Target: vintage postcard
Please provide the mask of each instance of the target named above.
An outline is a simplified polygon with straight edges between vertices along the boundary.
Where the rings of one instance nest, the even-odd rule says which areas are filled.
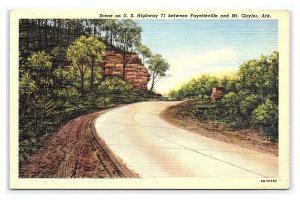
[[[10,15],[10,189],[288,189],[290,184],[290,16],[289,11],[251,10],[141,10],[84,10],[11,10]]]

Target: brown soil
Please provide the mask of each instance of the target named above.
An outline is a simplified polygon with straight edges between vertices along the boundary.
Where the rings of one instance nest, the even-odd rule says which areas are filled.
[[[59,129],[57,133],[49,140],[49,142],[34,155],[28,159],[28,160],[20,169],[19,176],[23,178],[81,178],[85,177],[94,178],[106,178],[129,177],[137,177],[136,173],[128,169],[109,149],[101,138],[97,135],[93,124],[95,119],[101,114],[106,111],[102,111],[82,116],[70,121]]]
[[[189,101],[185,101],[176,105],[170,107],[163,111],[160,116],[168,122],[179,127],[201,135],[218,140],[224,142],[240,146],[245,148],[264,153],[278,156],[278,143],[270,141],[263,137],[261,131],[254,129],[243,129],[234,131],[230,130],[224,124],[220,123],[213,123],[209,120],[199,119],[192,115],[189,109],[196,101],[191,100]]]

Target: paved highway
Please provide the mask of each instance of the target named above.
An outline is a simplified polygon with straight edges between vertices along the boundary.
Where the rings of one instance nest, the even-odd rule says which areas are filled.
[[[278,162],[277,157],[253,151],[230,144],[225,143],[196,134],[169,124],[158,115],[169,106],[174,105],[179,102],[168,102],[158,101],[156,102],[142,102],[116,108],[98,117],[95,122],[96,131],[109,147],[130,169],[135,171],[139,176],[144,178],[167,177],[185,177],[226,178],[230,177],[235,178],[245,178],[258,177],[265,178],[278,176]]]

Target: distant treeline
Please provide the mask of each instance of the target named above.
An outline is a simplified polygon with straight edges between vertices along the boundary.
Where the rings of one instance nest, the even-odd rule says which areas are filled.
[[[169,93],[169,98],[180,100],[188,98],[197,99],[202,99],[194,109],[195,114],[200,118],[202,118],[224,122],[234,128],[256,128],[261,129],[267,138],[274,140],[278,140],[278,80],[279,64],[278,62],[279,56],[278,52],[273,52],[273,54],[266,56],[262,56],[258,59],[250,60],[241,64],[238,73],[236,77],[227,77],[219,78],[208,75],[204,75],[198,78],[190,81],[177,91],[174,90]],[[211,102],[209,98],[211,94],[211,88],[215,86],[221,87],[225,88],[225,96],[219,101],[215,102]]]

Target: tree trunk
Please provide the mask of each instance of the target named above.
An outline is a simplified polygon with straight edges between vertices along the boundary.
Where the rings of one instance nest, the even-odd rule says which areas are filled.
[[[54,28],[53,35],[53,39],[52,43],[56,44],[55,43],[56,39],[57,35],[56,37],[57,33],[57,21],[58,20],[54,19]]]
[[[153,91],[155,83],[155,75],[153,73],[151,86],[150,90]]]
[[[112,47],[113,43],[113,30],[112,27],[110,32],[111,34],[110,38],[111,36],[110,40],[111,38],[110,44]]]
[[[264,90],[263,86],[264,80],[264,75],[263,70],[261,70],[260,77],[260,89],[261,103],[263,103],[264,99]]]
[[[60,40],[61,24],[61,20],[59,18],[58,23],[57,36],[57,44],[59,44]]]
[[[25,117],[27,113],[27,93],[26,95],[27,91],[25,86],[24,91],[25,89],[24,98],[24,103],[23,105],[24,109],[23,114]]]
[[[273,86],[274,84],[273,88],[273,92],[275,96],[274,101],[275,99],[276,104],[278,104],[278,91],[277,76],[279,74],[277,74],[275,69],[273,68],[276,68],[272,66],[273,77],[274,81],[273,79]]]
[[[42,40],[41,25],[41,20],[38,20],[38,36],[39,34],[38,42],[39,46],[38,49],[40,49],[42,45]]]
[[[36,105],[37,99],[38,98],[34,97],[34,103],[33,101],[34,105],[33,109],[34,108],[33,110],[34,114],[34,131],[36,135],[37,133],[37,106]]]
[[[93,56],[92,58],[91,73],[91,80],[90,87],[92,93],[94,89],[94,71],[95,63],[95,59]]]
[[[45,45],[47,49],[48,44],[47,31],[48,31],[47,28],[48,30],[47,24],[48,20],[46,18],[44,26],[44,35]]]
[[[70,40],[70,32],[71,26],[70,28],[71,24],[70,26],[70,21],[68,21],[67,26],[68,26],[67,29],[67,46],[69,46]]]
[[[84,97],[84,76],[85,75],[81,74],[81,96]]]
[[[123,52],[123,66],[122,75],[122,79],[125,80],[125,75],[126,61],[126,46],[124,43]]]
[[[127,42],[126,37],[127,36],[125,31],[124,35],[125,34],[124,39],[123,43],[124,41],[123,50],[123,66],[122,75],[122,79],[125,80],[125,75],[126,61],[126,42],[127,44],[126,40]]]
[[[125,75],[126,61],[126,53],[124,50],[123,57],[123,62],[124,60],[123,64],[122,75],[122,79],[125,80]]]

